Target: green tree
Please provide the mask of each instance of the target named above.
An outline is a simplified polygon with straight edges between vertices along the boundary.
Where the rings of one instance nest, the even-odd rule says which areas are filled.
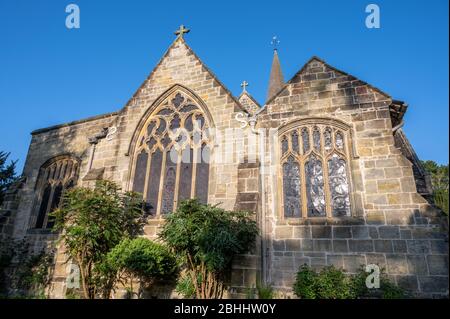
[[[428,160],[426,161],[422,161],[422,164],[427,172],[431,175],[431,179],[433,190],[444,190],[449,191],[449,168],[448,164],[446,165],[440,165],[433,161]]]
[[[9,186],[17,179],[15,171],[17,161],[12,161],[8,164],[7,165],[7,160],[10,154],[2,151],[0,151],[0,206],[2,205],[4,198],[5,193]]]
[[[204,205],[195,199],[182,202],[177,210],[168,216],[166,222],[163,226],[160,236],[169,247],[185,261],[187,269],[195,288],[197,299],[221,298],[224,290],[224,275],[230,269],[231,261],[235,255],[248,252],[253,246],[258,232],[256,223],[249,213],[228,211],[222,209],[216,206]]]
[[[79,267],[83,294],[85,298],[93,299],[100,295],[108,299],[116,276],[113,272],[106,272],[101,268],[108,253],[125,238],[132,238],[141,233],[146,218],[143,212],[143,203],[140,195],[130,192],[122,193],[115,183],[108,181],[99,181],[94,188],[75,188],[66,192],[63,196],[60,208],[53,213],[55,217],[55,229],[61,232],[61,239],[68,255]]]
[[[445,213],[449,214],[449,169],[448,165],[440,165],[433,161],[427,160],[429,161],[423,161],[422,163],[426,171],[430,174],[433,192],[433,198],[436,205],[442,209]]]
[[[139,283],[139,290],[136,296],[140,297],[145,284],[147,286],[158,280],[165,280],[170,279],[175,275],[177,268],[177,262],[175,257],[165,245],[140,237],[142,238],[129,239],[127,238],[123,240],[108,253],[106,260],[106,264],[109,269],[108,272],[112,271],[117,273],[117,279],[122,282],[130,281],[130,291],[134,292],[132,285],[135,278]]]

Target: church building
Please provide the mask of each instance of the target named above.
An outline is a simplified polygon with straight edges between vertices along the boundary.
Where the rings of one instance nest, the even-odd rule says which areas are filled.
[[[234,96],[208,68],[187,44],[185,38],[189,30],[181,26],[175,39],[150,74],[121,110],[33,131],[22,179],[9,190],[0,213],[0,240],[25,239],[30,245],[32,254],[57,243],[58,234],[52,232],[53,220],[48,214],[57,207],[64,190],[78,186],[92,187],[100,179],[115,181],[125,191],[131,190],[141,193],[151,208],[144,235],[154,239],[166,214],[172,212],[182,200],[197,197],[202,203],[219,204],[223,209],[255,212],[259,233],[255,250],[234,260],[229,292],[231,297],[245,297],[245,290],[260,283],[271,286],[286,297],[291,296],[296,273],[301,265],[306,264],[316,269],[330,264],[354,274],[363,266],[374,264],[384,269],[394,282],[420,297],[438,297],[448,295],[448,236],[447,217],[432,203],[430,181],[402,128],[408,105],[373,86],[328,64],[318,57],[313,57],[288,81],[284,80],[278,51],[274,50],[266,101],[260,104],[252,97],[244,80],[241,96]],[[59,246],[49,296],[63,299],[67,288],[66,280],[70,271]]]

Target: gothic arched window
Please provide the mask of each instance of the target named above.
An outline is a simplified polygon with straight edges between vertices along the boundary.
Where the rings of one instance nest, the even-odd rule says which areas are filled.
[[[208,198],[209,164],[210,144],[207,132],[209,125],[204,113],[196,102],[186,94],[179,92],[175,92],[168,97],[151,115],[145,123],[138,137],[134,156],[132,176],[132,190],[142,194],[144,199],[150,206],[150,215],[159,216],[172,212],[181,200],[197,197],[201,202],[206,203]]]
[[[40,229],[51,229],[54,224],[54,219],[48,214],[58,208],[63,192],[67,189],[72,188],[75,184],[78,177],[79,166],[79,162],[75,159],[69,156],[59,156],[49,161],[42,166],[40,170],[37,183],[38,193],[37,215],[36,219],[35,228]]]
[[[282,132],[280,136],[282,191],[283,214],[285,218],[302,217],[331,217],[350,216],[350,190],[348,144],[348,137],[349,131],[324,120],[318,124],[313,121],[307,121],[303,124],[297,125]]]

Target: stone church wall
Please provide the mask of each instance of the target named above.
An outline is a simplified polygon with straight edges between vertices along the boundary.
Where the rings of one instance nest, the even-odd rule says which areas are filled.
[[[393,100],[384,93],[353,77],[329,66],[319,59],[312,59],[257,116],[256,131],[247,126],[243,131],[237,131],[243,124],[235,118],[240,113],[246,114],[240,104],[205,66],[181,38],[177,38],[152,72],[121,111],[34,132],[24,170],[26,181],[20,190],[20,201],[15,209],[14,228],[8,215],[8,230],[14,238],[27,238],[35,252],[55,242],[56,236],[47,230],[32,229],[36,219],[36,184],[41,166],[50,159],[66,153],[80,160],[78,186],[92,186],[97,178],[109,179],[116,182],[125,190],[131,190],[134,142],[141,124],[168,94],[179,91],[201,101],[211,121],[210,126],[216,129],[216,138],[212,151],[213,157],[222,158],[228,156],[228,161],[212,161],[209,172],[208,202],[230,210],[248,210],[256,212],[255,217],[261,231],[254,252],[235,259],[231,276],[232,296],[243,297],[246,289],[255,286],[259,280],[289,294],[298,268],[305,263],[315,268],[333,264],[354,273],[361,265],[374,263],[385,269],[389,276],[399,284],[423,296],[439,296],[448,293],[448,241],[445,217],[417,193],[411,162],[406,159],[395,145],[389,107]],[[269,133],[270,129],[277,130],[308,118],[312,121],[326,121],[331,119],[349,127],[349,162],[351,190],[351,217],[285,219],[282,212],[281,201],[279,163],[276,144]],[[64,298],[66,289],[66,278],[69,272],[63,248],[58,246],[53,283],[49,290],[50,297]],[[144,230],[147,238],[156,238],[163,219],[150,219]],[[95,149],[89,138],[96,137]]]
[[[356,272],[362,265],[375,264],[385,269],[388,275],[401,286],[419,295],[428,297],[448,294],[448,240],[445,217],[417,193],[411,164],[395,146],[389,112],[390,98],[367,84],[328,66],[318,59],[312,59],[293,79],[287,87],[272,101],[268,104],[259,119],[259,124],[267,128],[280,127],[295,120],[310,117],[336,118],[350,125],[353,138],[351,147],[354,151],[350,164],[353,194],[352,217],[312,218],[285,221],[277,196],[278,182],[271,176],[266,177],[269,188],[267,193],[268,209],[265,217],[269,225],[270,249],[270,270],[268,281],[278,288],[290,291],[299,266],[306,264],[314,268],[320,268],[326,265],[334,265],[351,273]]]

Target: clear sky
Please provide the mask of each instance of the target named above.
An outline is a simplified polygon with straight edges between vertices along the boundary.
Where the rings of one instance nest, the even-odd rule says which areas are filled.
[[[71,0],[44,0],[38,1],[0,0],[0,150],[11,152],[11,158],[19,160],[18,170],[21,171],[30,141],[30,132],[35,129],[118,110],[123,107],[160,59],[174,39],[173,31],[182,23],[192,29],[185,39],[202,60],[236,96],[241,92],[240,83],[246,79],[250,84],[248,90],[262,104],[265,98],[272,55],[271,38],[276,34],[280,40],[279,53],[285,79],[289,79],[315,54],[337,68],[347,72],[379,88],[397,99],[406,101],[409,105],[404,130],[421,159],[431,159],[441,163],[448,163],[449,83],[448,0],[383,1],[379,0],[359,0],[233,1],[229,0],[217,1]],[[66,5],[76,3],[81,11],[81,28],[69,30],[65,27]],[[381,29],[367,29],[365,7],[371,3],[378,4],[381,12]]]

